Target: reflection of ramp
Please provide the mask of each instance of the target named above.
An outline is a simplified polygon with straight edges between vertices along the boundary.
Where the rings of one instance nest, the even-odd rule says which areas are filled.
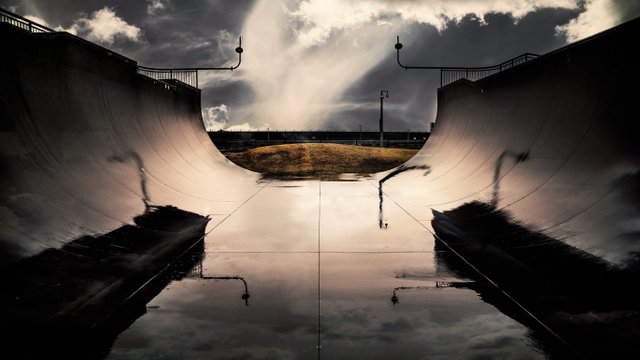
[[[84,236],[67,244],[60,249],[48,249],[37,255],[18,262],[2,271],[3,289],[0,299],[0,313],[3,319],[1,327],[6,339],[10,339],[3,348],[10,353],[22,353],[22,357],[45,357],[54,353],[67,358],[89,358],[108,350],[116,336],[144,313],[145,306],[168,282],[181,278],[172,275],[181,272],[186,274],[202,257],[204,229],[210,219],[169,206],[152,208],[134,219],[135,225],[125,225],[101,236]],[[30,346],[34,338],[40,339],[37,347]],[[173,261],[180,256],[182,261]]]
[[[200,115],[200,91],[175,81],[159,82],[137,74],[135,62],[65,33],[32,33],[0,22],[0,38],[6,51],[0,59],[0,168],[0,274],[5,281],[0,302],[4,332],[13,334],[12,338],[4,337],[3,346],[7,352],[18,351],[25,358],[48,356],[70,358],[92,358],[107,352],[117,335],[145,312],[145,304],[156,295],[172,280],[180,279],[171,272],[186,273],[202,258],[205,228],[209,222],[212,227],[258,190],[253,174],[230,164],[213,146],[206,133]],[[188,248],[196,252],[176,261]],[[33,339],[38,339],[38,346],[31,348]]]

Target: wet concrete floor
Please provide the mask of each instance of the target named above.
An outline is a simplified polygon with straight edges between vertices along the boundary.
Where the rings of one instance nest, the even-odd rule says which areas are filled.
[[[422,222],[412,217],[385,195],[379,196],[377,181],[366,179],[355,181],[321,181],[317,179],[297,181],[267,181],[262,189],[240,207],[213,218],[209,225],[203,260],[185,278],[170,283],[157,297],[147,304],[147,312],[118,337],[108,358],[272,359],[342,359],[365,358],[370,359],[543,358],[544,354],[535,343],[528,329],[483,301],[475,291],[465,287],[471,280],[457,275],[445,266],[434,249],[434,237]]]

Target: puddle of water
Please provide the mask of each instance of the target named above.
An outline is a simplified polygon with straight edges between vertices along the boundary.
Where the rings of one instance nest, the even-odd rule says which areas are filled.
[[[188,278],[170,283],[147,307],[147,312],[116,340],[109,358],[181,358],[198,359],[269,358],[288,359],[311,358],[408,358],[468,358],[488,356],[502,358],[537,358],[542,356],[530,342],[527,329],[480,299],[474,290],[456,287],[436,288],[436,281],[458,282],[468,280],[457,277],[438,261],[430,233],[391,201],[383,202],[384,220],[390,224],[386,229],[379,226],[380,200],[376,184],[367,181],[351,182],[321,182],[317,181],[273,182],[208,235],[203,262]]]

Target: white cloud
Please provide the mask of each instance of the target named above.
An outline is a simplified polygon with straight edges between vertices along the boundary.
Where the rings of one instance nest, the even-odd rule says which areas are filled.
[[[565,35],[568,42],[573,42],[597,33],[619,24],[622,20],[614,5],[614,0],[589,0],[584,4],[585,10],[577,18],[573,19],[567,24],[556,27],[557,34]]]
[[[103,9],[93,12],[90,18],[85,17],[75,20],[71,27],[67,28],[57,27],[56,30],[61,31],[65,31],[86,38],[91,41],[107,44],[112,44],[116,38],[121,38],[133,41],[139,41],[141,36],[141,29],[133,25],[131,25],[115,14],[114,10],[108,7],[104,7]]]
[[[203,111],[203,120],[207,131],[217,131],[225,128],[230,118],[230,110],[228,106],[224,104],[220,104],[222,105],[211,107],[205,108]]]
[[[517,20],[531,12],[544,8],[561,8],[574,9],[578,7],[577,2],[572,0],[504,0],[498,1],[476,0],[441,0],[419,1],[402,0],[391,2],[384,0],[308,0],[300,3],[299,7],[289,13],[301,24],[295,29],[299,41],[306,46],[315,46],[323,44],[335,32],[357,28],[369,22],[376,21],[381,25],[389,22],[384,18],[397,17],[407,21],[431,25],[442,31],[450,21],[457,22],[470,14],[484,22],[485,15],[492,13],[509,13]]]

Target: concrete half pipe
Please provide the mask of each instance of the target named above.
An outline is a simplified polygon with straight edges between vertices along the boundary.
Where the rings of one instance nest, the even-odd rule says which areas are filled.
[[[355,181],[268,181],[229,162],[212,144],[201,121],[199,90],[177,81],[157,81],[136,73],[136,62],[66,33],[31,33],[0,22],[0,38],[6,51],[0,58],[0,165],[0,233],[3,329],[13,333],[5,347],[24,356],[153,356],[159,353],[188,358],[240,355],[345,358],[362,357],[585,356],[624,356],[638,354],[638,299],[632,290],[640,271],[640,147],[635,85],[640,81],[633,54],[640,21],[636,20],[479,81],[460,80],[439,89],[436,128],[418,155],[396,170]],[[226,279],[225,288],[244,282],[243,303],[223,304],[217,286]],[[45,345],[33,348],[34,338]]]

